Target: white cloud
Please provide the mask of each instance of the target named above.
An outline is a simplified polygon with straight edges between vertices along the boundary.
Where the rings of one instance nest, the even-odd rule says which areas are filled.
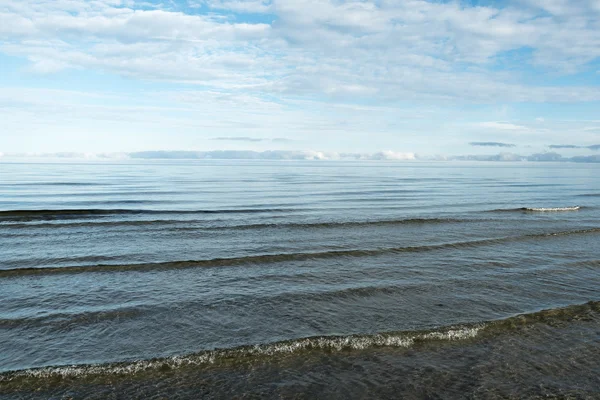
[[[528,135],[528,145],[541,145],[543,140],[559,143],[575,134],[588,144],[598,142],[594,122],[561,122],[558,115],[547,121],[521,110],[518,103],[575,103],[600,101],[597,85],[582,74],[576,80],[562,79],[560,85],[551,84],[557,78],[578,71],[586,74],[600,56],[600,8],[597,0],[513,0],[502,5],[472,6],[460,1],[390,0],[194,0],[162,3],[127,0],[0,0],[0,53],[28,61],[18,76],[29,87],[55,74],[58,80],[70,70],[83,77],[90,71],[102,74],[107,84],[104,100],[93,100],[82,93],[0,88],[0,115],[5,130],[15,134],[13,139],[0,137],[0,146],[20,141],[22,147],[38,142],[53,145],[57,140],[43,140],[49,131],[69,137],[63,143],[110,150],[105,137],[128,137],[117,141],[128,151],[136,150],[136,145],[154,143],[161,149],[172,144],[165,133],[176,136],[185,149],[218,144],[211,137],[295,138],[294,145],[336,151],[399,149],[444,151],[449,143],[457,149],[472,141],[516,142],[515,137]],[[133,86],[132,93],[111,93],[111,81]],[[378,158],[410,158],[412,153],[380,152]],[[266,150],[259,141],[252,150]],[[535,110],[549,116],[552,110]],[[45,75],[28,81],[31,74]],[[114,74],[129,79],[117,81]]]
[[[493,121],[489,122],[483,122],[476,124],[476,126],[488,129],[506,131],[527,132],[532,130],[525,126],[504,122],[496,122]]]
[[[199,1],[190,2],[190,5],[197,8],[204,4],[212,9],[219,10],[225,10],[246,13],[255,13],[260,14],[272,12],[272,5],[271,1],[265,0],[207,0],[209,1],[197,2]]]
[[[361,157],[361,159],[382,160],[397,160],[395,161],[404,160],[415,160],[416,158],[415,153],[408,153],[391,151],[387,151],[377,152],[377,153],[366,155]]]
[[[576,71],[600,56],[600,23],[596,2],[589,0],[578,2],[529,0],[521,2],[528,7],[508,6],[504,8],[463,6],[455,2],[430,2],[422,0],[395,2],[312,0],[210,0],[189,5],[205,5],[224,14],[191,15],[172,9],[150,9],[132,1],[104,0],[93,1],[73,0],[2,1],[0,5],[0,52],[29,58],[32,71],[46,74],[70,68],[104,71],[141,79],[164,80],[202,84],[219,91],[238,89],[282,96],[325,96],[332,99],[368,98],[386,102],[396,100],[450,102],[456,100],[487,103],[500,101],[533,102],[559,101],[571,102],[600,100],[600,94],[594,87],[571,87],[533,86],[508,73],[488,69],[505,52],[526,48],[531,49],[530,63],[549,70]],[[231,11],[241,13],[271,13],[274,21],[267,23],[247,22],[227,15]]]
[[[32,160],[42,158],[45,163],[47,159],[64,160],[72,159],[94,161],[106,161],[130,159],[144,159],[148,160],[161,159],[234,160],[301,160],[306,161],[310,160],[329,161],[343,160],[366,161],[411,161],[418,160],[433,161],[449,161],[453,160],[464,161],[511,162],[527,161],[544,162],[563,162],[600,163],[600,155],[564,157],[560,154],[553,152],[536,153],[526,156],[507,152],[495,154],[479,155],[466,155],[450,156],[438,155],[431,157],[418,157],[410,153],[397,153],[390,151],[375,153],[344,153],[312,151],[290,151],[270,150],[261,152],[249,151],[160,151],[152,151],[125,153],[89,153],[71,152],[49,153],[11,153],[4,155],[0,152],[0,157],[5,156],[8,162],[25,158]]]

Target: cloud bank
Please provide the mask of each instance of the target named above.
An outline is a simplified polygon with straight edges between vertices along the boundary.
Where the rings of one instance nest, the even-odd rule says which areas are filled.
[[[129,153],[129,157],[133,159],[239,159],[262,160],[394,160],[396,161],[415,160],[417,156],[413,153],[406,153],[390,151],[386,151],[374,153],[347,153],[312,151],[293,151],[271,150],[259,152],[255,151],[250,151],[218,150],[216,151],[153,151]]]
[[[429,156],[406,152],[384,151],[372,153],[350,153],[311,151],[288,151],[282,150],[254,151],[246,150],[186,151],[148,151],[125,153],[84,153],[70,152],[48,153],[0,153],[0,160],[9,161],[13,159],[49,159],[53,158],[67,160],[71,159],[84,160],[310,160],[333,161],[472,161],[501,162],[559,162],[600,163],[600,155],[566,157],[554,152],[536,153],[526,156],[513,153],[502,153],[490,155],[445,155]]]

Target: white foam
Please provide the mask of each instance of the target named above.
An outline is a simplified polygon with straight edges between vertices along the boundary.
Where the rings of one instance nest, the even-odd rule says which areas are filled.
[[[572,211],[576,211],[580,209],[582,207],[578,206],[575,206],[571,207],[566,207],[546,208],[526,208],[527,211],[544,212],[559,212]]]
[[[177,356],[168,358],[115,364],[50,367],[12,372],[9,377],[0,375],[0,381],[20,377],[26,377],[45,378],[54,376],[69,377],[78,377],[88,375],[128,375],[147,370],[158,370],[165,367],[174,368],[189,365],[200,365],[211,364],[221,359],[228,359],[245,358],[257,356],[271,356],[279,354],[290,354],[312,349],[333,351],[352,350],[360,350],[376,347],[386,347],[409,348],[416,342],[436,340],[449,341],[463,340],[475,337],[484,326],[461,327],[425,333],[418,333],[378,334],[369,336],[317,337],[246,347],[209,351],[187,356]]]
[[[481,325],[477,327],[464,328],[456,330],[449,330],[445,332],[434,332],[423,335],[424,339],[449,340],[453,341],[456,340],[463,340],[476,337],[481,329]]]

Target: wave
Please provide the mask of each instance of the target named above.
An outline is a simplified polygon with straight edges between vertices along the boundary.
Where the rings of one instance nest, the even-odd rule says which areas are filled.
[[[512,236],[466,241],[414,246],[368,249],[333,250],[320,252],[267,254],[225,258],[219,258],[195,260],[186,260],[151,263],[117,264],[101,264],[90,266],[40,267],[7,269],[0,270],[0,278],[18,276],[73,273],[86,273],[116,271],[143,271],[171,269],[178,269],[208,267],[221,267],[225,266],[232,267],[283,262],[304,261],[319,259],[331,259],[343,257],[366,257],[387,254],[415,253],[448,249],[465,249],[524,240],[550,238],[562,236],[593,234],[600,233],[600,228],[590,228],[580,230],[530,234],[518,236]]]
[[[109,183],[82,182],[15,182],[13,183],[6,183],[0,184],[0,187],[23,186],[106,186],[111,184]]]
[[[591,301],[584,304],[544,310],[526,314],[521,314],[500,320],[456,325],[429,330],[388,332],[367,335],[319,336],[295,339],[271,343],[250,345],[238,347],[203,351],[189,355],[116,363],[44,367],[0,373],[0,382],[5,384],[26,379],[46,379],[95,376],[100,375],[130,375],[142,372],[162,372],[182,367],[208,365],[213,364],[246,362],[254,359],[314,351],[337,352],[386,347],[411,348],[436,343],[470,341],[482,337],[496,336],[516,329],[520,327],[541,324],[553,325],[559,322],[598,320],[600,309],[600,301]]]
[[[97,311],[88,311],[77,313],[59,313],[47,315],[39,317],[9,318],[0,318],[0,328],[4,328],[40,326],[44,326],[58,330],[68,328],[76,325],[78,326],[106,321],[110,322],[117,319],[131,318],[141,314],[145,308],[130,306],[128,307],[122,307],[114,309],[109,309]]]
[[[267,228],[293,228],[306,229],[329,228],[349,228],[358,227],[396,225],[415,225],[438,224],[464,223],[473,222],[482,222],[486,220],[447,218],[409,218],[407,219],[379,220],[363,221],[316,222],[312,223],[266,223],[223,226],[200,228],[206,230],[247,230]],[[187,230],[194,230],[199,229],[194,227],[182,227],[174,229]]]
[[[385,286],[375,285],[366,285],[349,287],[343,285],[321,290],[288,291],[259,295],[241,295],[218,299],[219,306],[226,307],[234,307],[250,302],[257,305],[265,303],[280,306],[303,304],[308,301],[327,303],[352,299],[380,296],[410,295],[410,293],[432,293],[440,289],[444,285],[434,282],[409,283],[399,280],[386,282]],[[12,318],[0,318],[0,328],[33,327],[43,327],[47,330],[54,330],[59,331],[77,326],[108,321],[129,319],[144,315],[153,315],[167,311],[171,307],[190,310],[204,308],[213,304],[214,299],[208,300],[195,300],[172,303],[166,305],[159,302],[155,304],[143,304],[122,306],[113,308],[68,312],[56,312],[39,316],[35,315]],[[595,261],[567,264],[571,267],[600,267],[600,261]],[[469,279],[455,278],[445,282],[453,286],[460,287]],[[269,276],[247,278],[248,281],[269,279]]]
[[[33,265],[38,264],[47,265],[51,264],[58,265],[62,264],[64,265],[68,263],[80,265],[93,265],[93,263],[100,265],[103,263],[112,262],[117,263],[122,258],[118,255],[102,255],[99,254],[95,255],[88,255],[65,257],[41,257],[19,258],[0,262],[0,272],[2,267],[7,270],[14,266],[15,267],[21,266],[25,264],[28,265]],[[134,256],[142,256],[138,254],[133,255]]]
[[[527,208],[523,209],[526,211],[535,212],[558,212],[573,211],[577,211],[581,209],[581,207],[579,206],[573,206],[571,207],[565,207],[545,208]]]
[[[250,208],[246,209],[226,209],[204,210],[154,210],[132,209],[56,209],[34,210],[12,210],[0,211],[0,221],[25,221],[48,220],[76,218],[85,218],[103,216],[123,215],[154,214],[223,214],[236,213],[241,214],[256,213],[285,212],[301,211],[297,209],[268,208]]]
[[[338,197],[338,196],[343,198],[349,196],[370,196],[366,198],[369,198],[374,195],[389,194],[393,195],[400,194],[426,193],[426,191],[421,189],[399,189],[396,188],[392,189],[369,189],[363,190],[339,191],[326,191],[318,192],[311,194],[311,196],[318,197]]]
[[[576,195],[579,197],[600,197],[600,193],[585,193],[583,194]]]
[[[240,361],[258,357],[269,357],[286,354],[291,354],[314,350],[334,351],[353,350],[359,350],[376,347],[399,347],[408,348],[419,342],[451,340],[463,340],[475,337],[478,333],[482,326],[475,325],[471,326],[459,326],[427,332],[411,332],[383,333],[371,335],[330,336],[310,337],[300,339],[226,349],[211,350],[185,356],[176,356],[168,358],[109,364],[63,366],[14,371],[0,374],[0,382],[7,382],[22,377],[44,378],[65,377],[79,377],[91,375],[128,375],[153,370],[168,370],[184,366],[208,364],[212,364],[222,361]]]
[[[573,262],[566,264],[570,267],[582,267],[593,268],[600,267],[600,259],[596,259],[594,260],[585,260]]]
[[[110,221],[61,222],[41,223],[34,224],[26,223],[13,223],[0,225],[0,228],[20,229],[43,228],[49,228],[106,227],[135,226],[150,226],[155,225],[159,228],[172,225],[187,225],[182,227],[174,227],[175,230],[247,230],[269,228],[280,228],[284,229],[303,228],[311,229],[316,228],[338,228],[372,226],[401,225],[413,225],[464,223],[468,223],[485,222],[490,220],[484,219],[433,218],[409,218],[405,219],[379,220],[355,221],[342,221],[295,223],[265,223],[234,225],[202,226],[188,226],[193,224],[206,223],[206,220],[196,219],[187,219],[183,220],[169,219]]]
[[[129,306],[99,310],[74,312],[56,312],[40,316],[32,315],[24,317],[8,318],[0,318],[0,328],[31,327],[38,327],[42,326],[48,329],[59,330],[70,327],[107,321],[128,319],[147,313],[154,314],[159,309],[164,312],[163,304],[155,304],[150,306],[146,305]],[[373,296],[377,294],[392,295],[401,291],[405,292],[411,290],[422,290],[424,286],[431,286],[435,284],[409,284],[398,283],[394,286],[367,286],[344,288],[336,288],[331,290],[307,292],[287,292],[261,296],[257,299],[267,301],[271,304],[282,304],[288,302],[304,301],[307,299],[320,301]],[[249,300],[256,301],[256,296],[242,295],[218,300],[220,304],[235,305]],[[195,301],[177,303],[177,307],[182,307],[189,309],[200,307],[205,307],[207,303]]]
[[[498,209],[490,210],[487,212],[561,212],[578,211],[582,209],[582,206],[570,206],[568,207],[548,207],[550,208],[542,207],[524,207],[508,209]]]

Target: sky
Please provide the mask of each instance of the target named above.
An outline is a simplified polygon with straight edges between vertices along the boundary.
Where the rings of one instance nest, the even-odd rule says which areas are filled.
[[[269,150],[383,154],[398,158],[420,156],[511,153],[526,154],[557,152],[566,156],[600,155],[600,105],[600,0],[488,0],[452,1],[401,0],[395,1],[283,0],[0,0],[0,154],[69,152],[110,153],[157,151]]]

